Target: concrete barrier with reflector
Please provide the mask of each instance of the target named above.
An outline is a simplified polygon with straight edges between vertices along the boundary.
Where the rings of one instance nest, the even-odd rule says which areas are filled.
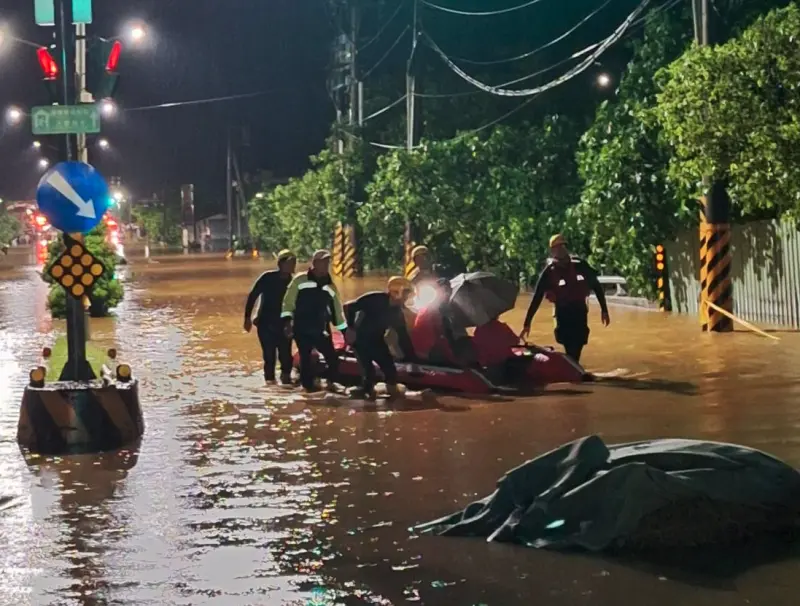
[[[20,411],[17,436],[20,445],[32,452],[43,454],[75,454],[115,450],[135,442],[144,434],[144,423],[138,395],[138,382],[131,377],[129,366],[122,364],[117,367],[117,381],[63,382],[44,383],[43,378],[33,374],[42,369],[31,370],[31,383],[25,389]]]

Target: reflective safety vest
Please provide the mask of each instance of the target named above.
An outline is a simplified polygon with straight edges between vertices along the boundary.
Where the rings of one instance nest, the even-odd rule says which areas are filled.
[[[576,303],[584,301],[589,297],[591,290],[588,277],[579,271],[579,266],[586,266],[578,257],[571,257],[569,264],[560,264],[552,260],[546,271],[548,279],[545,297],[556,305]]]

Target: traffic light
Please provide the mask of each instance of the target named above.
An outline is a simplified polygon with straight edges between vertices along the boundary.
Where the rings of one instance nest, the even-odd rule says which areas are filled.
[[[101,99],[112,98],[116,89],[118,81],[118,70],[122,49],[121,41],[106,40],[101,38],[95,38],[91,42],[87,50],[86,87],[88,92],[92,94],[95,99]]]
[[[37,59],[43,75],[44,80],[48,81],[57,80],[59,73],[59,68],[57,63],[47,48],[43,47],[37,48]]]
[[[44,47],[41,47],[36,50],[37,59],[48,94],[50,103],[54,103],[58,102],[58,90],[57,83],[60,72],[59,66],[48,49]]]

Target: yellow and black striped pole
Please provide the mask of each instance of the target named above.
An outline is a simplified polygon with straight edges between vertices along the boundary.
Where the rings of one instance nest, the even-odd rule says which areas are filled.
[[[344,265],[345,247],[345,229],[340,221],[336,226],[334,232],[332,251],[332,272],[334,276],[342,277]]]
[[[418,243],[416,240],[413,228],[411,221],[406,221],[404,236],[404,248],[403,269],[404,277],[408,279],[410,278],[417,268],[411,253]]]
[[[343,238],[343,253],[342,272],[341,276],[344,278],[353,278],[359,275],[358,253],[356,227],[351,224],[344,227]]]
[[[671,299],[669,290],[669,276],[667,268],[666,253],[664,246],[660,244],[656,246],[656,265],[657,283],[656,281],[659,310],[665,312],[671,311]]]
[[[733,323],[729,316],[713,308],[719,308],[731,314],[733,313],[733,290],[730,274],[732,257],[731,250],[731,230],[729,221],[730,201],[722,183],[716,182],[703,200],[703,209],[700,224],[700,317],[703,332],[729,332],[733,330]]]

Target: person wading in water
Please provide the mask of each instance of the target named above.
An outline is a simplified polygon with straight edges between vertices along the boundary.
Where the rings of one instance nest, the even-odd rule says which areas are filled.
[[[601,321],[605,327],[611,323],[604,292],[595,271],[586,261],[569,253],[566,240],[560,233],[550,239],[550,258],[546,267],[539,276],[520,336],[523,340],[529,336],[532,320],[545,297],[554,304],[555,330],[556,341],[564,346],[566,354],[579,364],[583,348],[588,342],[589,335],[587,298],[591,292],[595,294],[601,309]]]

